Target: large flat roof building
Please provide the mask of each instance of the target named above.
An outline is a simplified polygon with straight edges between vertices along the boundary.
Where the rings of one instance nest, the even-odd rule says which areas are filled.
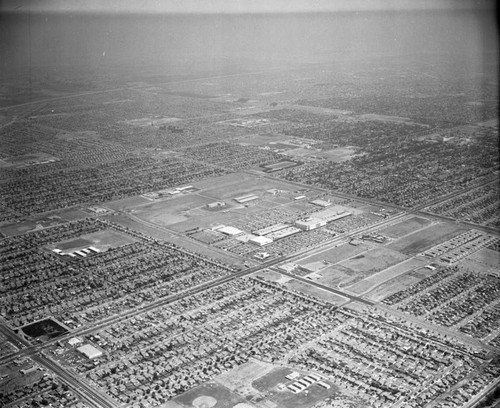
[[[103,353],[95,347],[89,344],[85,344],[85,345],[78,347],[77,350],[81,353],[85,355],[88,359],[92,359],[100,357]]]
[[[263,246],[272,243],[273,241],[272,239],[262,236],[256,236],[256,237],[249,240],[248,242],[249,242],[256,245]]]
[[[234,236],[242,233],[244,232],[234,227],[228,226],[224,226],[224,227],[217,229],[217,231],[229,236]]]
[[[248,194],[246,195],[245,195],[237,197],[234,198],[235,201],[241,204],[258,199],[260,197],[254,194]]]

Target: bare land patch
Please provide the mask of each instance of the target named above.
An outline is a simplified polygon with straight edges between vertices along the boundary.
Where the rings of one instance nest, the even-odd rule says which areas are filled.
[[[90,234],[86,234],[76,238],[55,243],[48,246],[51,249],[59,249],[65,252],[74,252],[92,246],[102,251],[106,251],[110,248],[114,248],[126,245],[137,241],[136,239],[129,235],[113,230],[102,230]]]
[[[464,231],[465,228],[455,225],[447,223],[438,223],[430,226],[424,229],[401,238],[387,245],[387,248],[403,253],[410,256],[413,256],[430,248],[455,236]]]
[[[275,369],[275,365],[256,360],[251,360],[215,378],[215,381],[232,391],[238,390],[239,393],[246,394],[250,394],[255,390],[252,386],[253,381],[265,375]]]
[[[429,225],[433,222],[425,218],[419,217],[412,217],[412,218],[405,220],[390,226],[378,232],[382,235],[392,238],[399,238]]]
[[[357,272],[367,276],[380,271],[406,259],[406,256],[396,251],[386,248],[379,247],[370,250],[364,253],[350,258],[337,264],[337,266],[342,266],[356,273]]]
[[[478,272],[486,273],[493,272],[497,272],[500,264],[500,252],[492,249],[486,248],[482,248],[461,261],[462,265]]]
[[[348,288],[347,289],[352,292],[358,294],[362,294],[370,290],[387,281],[395,278],[409,271],[422,266],[428,262],[422,259],[412,258],[388,268],[380,272],[370,276]]]
[[[379,301],[393,294],[403,290],[434,274],[435,272],[426,268],[419,268],[419,269],[408,272],[402,275],[397,276],[389,280],[378,286],[367,295],[367,298],[374,301]]]
[[[341,261],[349,258],[356,255],[367,251],[371,248],[368,244],[362,243],[356,246],[345,243],[335,247],[305,258],[301,259],[297,263],[302,266],[310,263],[317,262],[325,261],[329,263],[334,264]]]

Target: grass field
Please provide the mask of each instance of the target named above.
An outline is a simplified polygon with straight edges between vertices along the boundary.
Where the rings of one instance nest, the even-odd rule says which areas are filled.
[[[284,383],[289,381],[285,377],[294,371],[287,367],[276,367],[271,371],[265,374],[260,376],[252,382],[252,387],[261,392],[265,392],[275,387],[280,383]]]
[[[386,247],[410,256],[413,256],[428,249],[457,235],[465,230],[465,228],[453,224],[445,223],[438,223],[430,226],[424,229],[401,238],[387,245]]]
[[[184,221],[189,218],[189,212],[194,209],[204,206],[214,201],[211,198],[205,197],[195,194],[189,194],[167,200],[159,201],[133,208],[133,214],[138,217],[154,224],[162,226],[166,226]]]
[[[296,187],[287,183],[268,179],[248,174],[239,173],[232,174],[212,179],[208,181],[200,182],[196,183],[195,186],[204,190],[204,194],[211,196],[218,200],[231,200],[232,198],[248,194],[254,194],[261,195],[267,190],[271,189],[288,190],[294,190]]]
[[[216,377],[214,380],[232,391],[240,390],[245,394],[250,394],[253,388],[252,383],[259,378],[265,375],[275,369],[275,366],[271,364],[255,360],[251,360],[244,364]],[[249,390],[246,393],[245,390]]]
[[[213,382],[209,382],[188,391],[173,400],[184,407],[189,408],[201,408],[198,404],[193,405],[193,403],[197,398],[205,396],[215,398],[216,403],[212,408],[233,408],[233,406],[244,401],[225,387],[219,384]],[[194,406],[198,405],[198,407]]]
[[[374,288],[383,283],[407,272],[425,265],[427,261],[421,259],[411,258],[368,277],[365,279],[347,288],[350,291],[357,294],[362,294]]]
[[[140,205],[151,203],[151,201],[141,196],[135,196],[112,201],[106,202],[106,207],[116,210],[128,209],[136,207]]]
[[[102,251],[106,251],[110,248],[114,248],[129,244],[137,241],[134,237],[112,230],[102,230],[90,234],[86,234],[76,238],[55,243],[50,245],[49,248],[52,249],[56,248],[64,251],[65,252],[72,252],[92,246]]]
[[[412,218],[405,220],[390,226],[378,232],[382,235],[392,238],[398,238],[430,225],[432,223],[430,220],[420,217],[412,217]]]

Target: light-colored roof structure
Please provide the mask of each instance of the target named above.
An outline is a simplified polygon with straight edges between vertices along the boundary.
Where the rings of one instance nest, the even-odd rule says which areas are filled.
[[[273,241],[272,239],[262,236],[258,236],[252,239],[248,242],[262,246],[272,243]]]
[[[244,232],[234,227],[229,226],[225,226],[217,230],[219,232],[223,233],[223,234],[232,236],[237,235],[242,233]]]
[[[86,356],[87,358],[92,359],[99,357],[103,354],[102,351],[99,350],[93,346],[89,344],[85,344],[77,348],[78,351]]]

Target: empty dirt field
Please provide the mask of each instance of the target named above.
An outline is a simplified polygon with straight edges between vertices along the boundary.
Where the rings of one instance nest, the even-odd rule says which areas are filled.
[[[296,262],[297,263],[302,266],[310,263],[317,262],[325,261],[332,264],[339,262],[359,254],[365,252],[371,248],[371,246],[365,243],[362,243],[356,246],[345,243],[340,245],[315,254],[311,256],[302,259]]]
[[[410,234],[395,241],[388,245],[387,248],[397,251],[410,256],[413,256],[428,249],[457,235],[464,231],[464,228],[450,223],[438,223],[440,224],[435,224],[417,232]]]
[[[376,301],[380,301],[389,296],[397,292],[404,290],[413,285],[417,283],[427,277],[435,273],[435,272],[429,269],[423,268],[419,268],[419,269],[411,271],[393,278],[389,280],[378,286],[367,295],[366,297],[371,300]]]
[[[347,288],[349,291],[358,294],[362,294],[372,289],[373,289],[387,281],[391,280],[407,272],[425,265],[428,261],[421,259],[411,258],[368,277],[352,286]]]
[[[390,226],[378,232],[382,235],[391,238],[398,238],[406,235],[421,229],[431,224],[431,221],[425,218],[419,217],[412,217],[412,218],[405,220]]]

